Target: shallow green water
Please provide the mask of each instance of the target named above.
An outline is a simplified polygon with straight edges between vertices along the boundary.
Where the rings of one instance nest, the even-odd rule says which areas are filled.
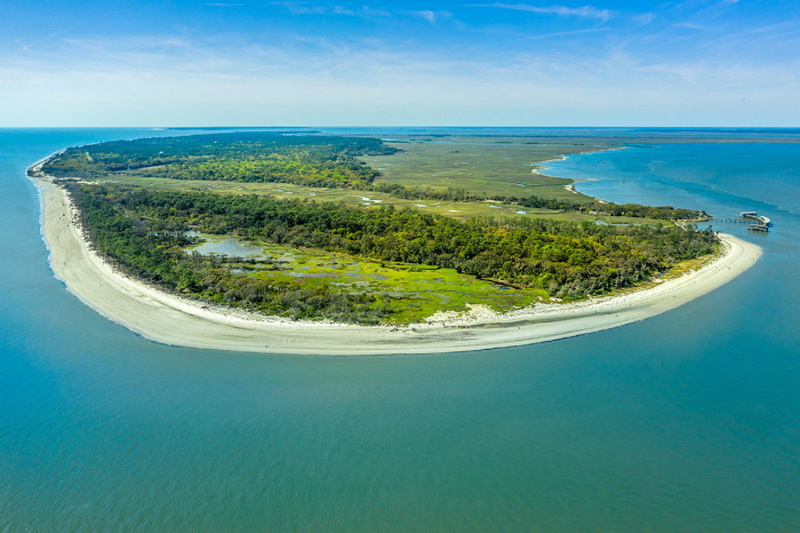
[[[173,348],[150,343],[99,316],[76,300],[50,273],[39,234],[37,193],[23,175],[28,164],[66,145],[153,134],[143,130],[4,130],[0,132],[0,215],[2,226],[0,278],[0,530],[28,530],[513,531],[531,530],[658,531],[767,531],[800,529],[800,310],[800,251],[797,246],[800,145],[739,145],[741,165],[721,171],[719,161],[730,157],[725,151],[709,159],[703,145],[649,147],[605,153],[606,165],[583,156],[565,161],[578,173],[615,164],[627,177],[605,191],[609,200],[624,201],[631,180],[659,181],[658,191],[639,184],[639,200],[705,207],[720,216],[753,207],[773,219],[776,227],[767,235],[747,234],[740,226],[717,227],[759,243],[767,252],[755,267],[725,287],[667,314],[619,329],[536,346],[439,356],[349,358],[272,356]],[[649,157],[668,165],[652,175],[640,170]]]

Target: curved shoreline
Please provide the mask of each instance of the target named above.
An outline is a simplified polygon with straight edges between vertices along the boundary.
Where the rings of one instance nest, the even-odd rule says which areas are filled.
[[[41,161],[28,171],[39,192],[41,208],[41,233],[49,251],[49,264],[55,275],[83,302],[105,317],[150,340],[168,345],[248,352],[315,355],[373,355],[445,353],[517,346],[555,340],[603,330],[643,320],[684,304],[723,285],[753,265],[762,253],[759,247],[730,235],[720,234],[725,252],[699,269],[647,288],[571,304],[541,304],[502,315],[475,307],[467,317],[439,316],[424,324],[405,327],[352,325],[296,321],[264,317],[242,311],[219,308],[170,294],[120,274],[91,249],[76,223],[76,210],[65,191],[40,174]]]

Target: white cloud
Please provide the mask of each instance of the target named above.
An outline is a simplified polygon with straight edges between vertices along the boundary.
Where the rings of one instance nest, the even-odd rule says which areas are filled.
[[[292,14],[303,15],[311,14],[316,15],[336,14],[339,15],[353,15],[356,13],[351,10],[342,6],[335,5],[333,6],[316,4],[311,2],[293,1],[285,1],[281,2],[273,2],[274,5],[281,5],[288,9]]]
[[[599,28],[590,28],[578,30],[559,32],[550,33],[544,34],[536,34],[531,36],[532,39],[547,39],[555,37],[563,37],[580,35],[585,34],[603,32],[610,31],[612,28],[604,27]]]
[[[0,116],[4,126],[41,125],[352,125],[485,125],[595,125],[658,124],[691,125],[696,121],[727,126],[742,115],[732,113],[730,101],[756,109],[763,125],[800,121],[800,69],[796,62],[752,67],[739,61],[648,61],[632,52],[597,52],[590,55],[531,51],[505,52],[501,61],[497,55],[448,54],[432,49],[403,50],[379,40],[338,42],[328,39],[275,39],[271,42],[243,42],[222,34],[208,41],[166,35],[130,38],[62,40],[62,48],[45,53],[31,49],[23,56],[0,55]]]
[[[601,9],[591,6],[584,6],[577,8],[573,8],[559,5],[551,6],[536,6],[525,4],[510,4],[497,3],[484,6],[486,7],[492,7],[500,9],[524,11],[546,14],[573,16],[588,18],[595,18],[604,21],[610,20],[611,12],[605,9]]]
[[[428,10],[421,11],[415,11],[411,13],[422,18],[426,20],[431,23],[436,23],[436,13],[432,11]]]
[[[452,13],[445,11],[419,10],[415,11],[400,11],[397,13],[417,18],[421,18],[432,24],[435,24],[443,19],[449,19],[453,17]]]
[[[709,25],[690,22],[679,22],[674,24],[675,27],[683,28],[700,31],[708,31],[714,29],[714,27]]]
[[[637,23],[642,25],[646,25],[651,23],[656,17],[655,13],[649,12],[633,16],[632,19]]]
[[[313,2],[295,1],[278,1],[271,4],[282,6],[289,10],[291,14],[302,15],[343,15],[359,17],[386,17],[391,16],[390,12],[384,9],[377,9],[364,5],[359,9],[354,9],[340,5],[317,4]]]
[[[375,9],[365,5],[361,9],[361,13],[366,16],[370,16],[387,17],[391,15],[388,11],[381,9]]]

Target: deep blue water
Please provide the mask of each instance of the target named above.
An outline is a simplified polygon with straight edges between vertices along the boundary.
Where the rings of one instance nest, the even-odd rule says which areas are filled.
[[[770,234],[747,234],[740,225],[714,226],[760,244],[766,253],[755,267],[719,290],[669,313],[623,328],[536,346],[439,356],[353,358],[256,355],[177,348],[153,344],[100,317],[75,299],[51,274],[39,232],[37,195],[23,172],[33,162],[66,145],[154,134],[147,130],[0,130],[0,332],[0,531],[30,530],[511,531],[533,530],[658,531],[787,531],[800,529],[800,267],[797,236],[800,231],[800,144],[651,144],[618,151],[578,156],[551,165],[551,174],[605,179],[578,185],[580,190],[610,200],[699,207],[722,217],[753,208],[771,217],[776,225]]]

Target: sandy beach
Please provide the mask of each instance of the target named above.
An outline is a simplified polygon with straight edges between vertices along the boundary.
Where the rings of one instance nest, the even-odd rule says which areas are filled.
[[[121,275],[89,247],[75,222],[76,212],[64,190],[40,175],[33,178],[40,193],[42,234],[50,253],[50,266],[55,274],[75,296],[105,317],[152,341],[178,346],[252,352],[316,355],[361,355],[426,354],[478,350],[524,345],[591,333],[643,320],[682,305],[725,284],[752,266],[762,253],[759,247],[730,235],[720,234],[724,249],[721,255],[696,271],[618,296],[594,299],[574,304],[541,304],[502,315],[476,305],[471,313],[459,316],[441,315],[424,324],[406,327],[362,326],[273,319],[241,311],[218,308],[172,294]]]

